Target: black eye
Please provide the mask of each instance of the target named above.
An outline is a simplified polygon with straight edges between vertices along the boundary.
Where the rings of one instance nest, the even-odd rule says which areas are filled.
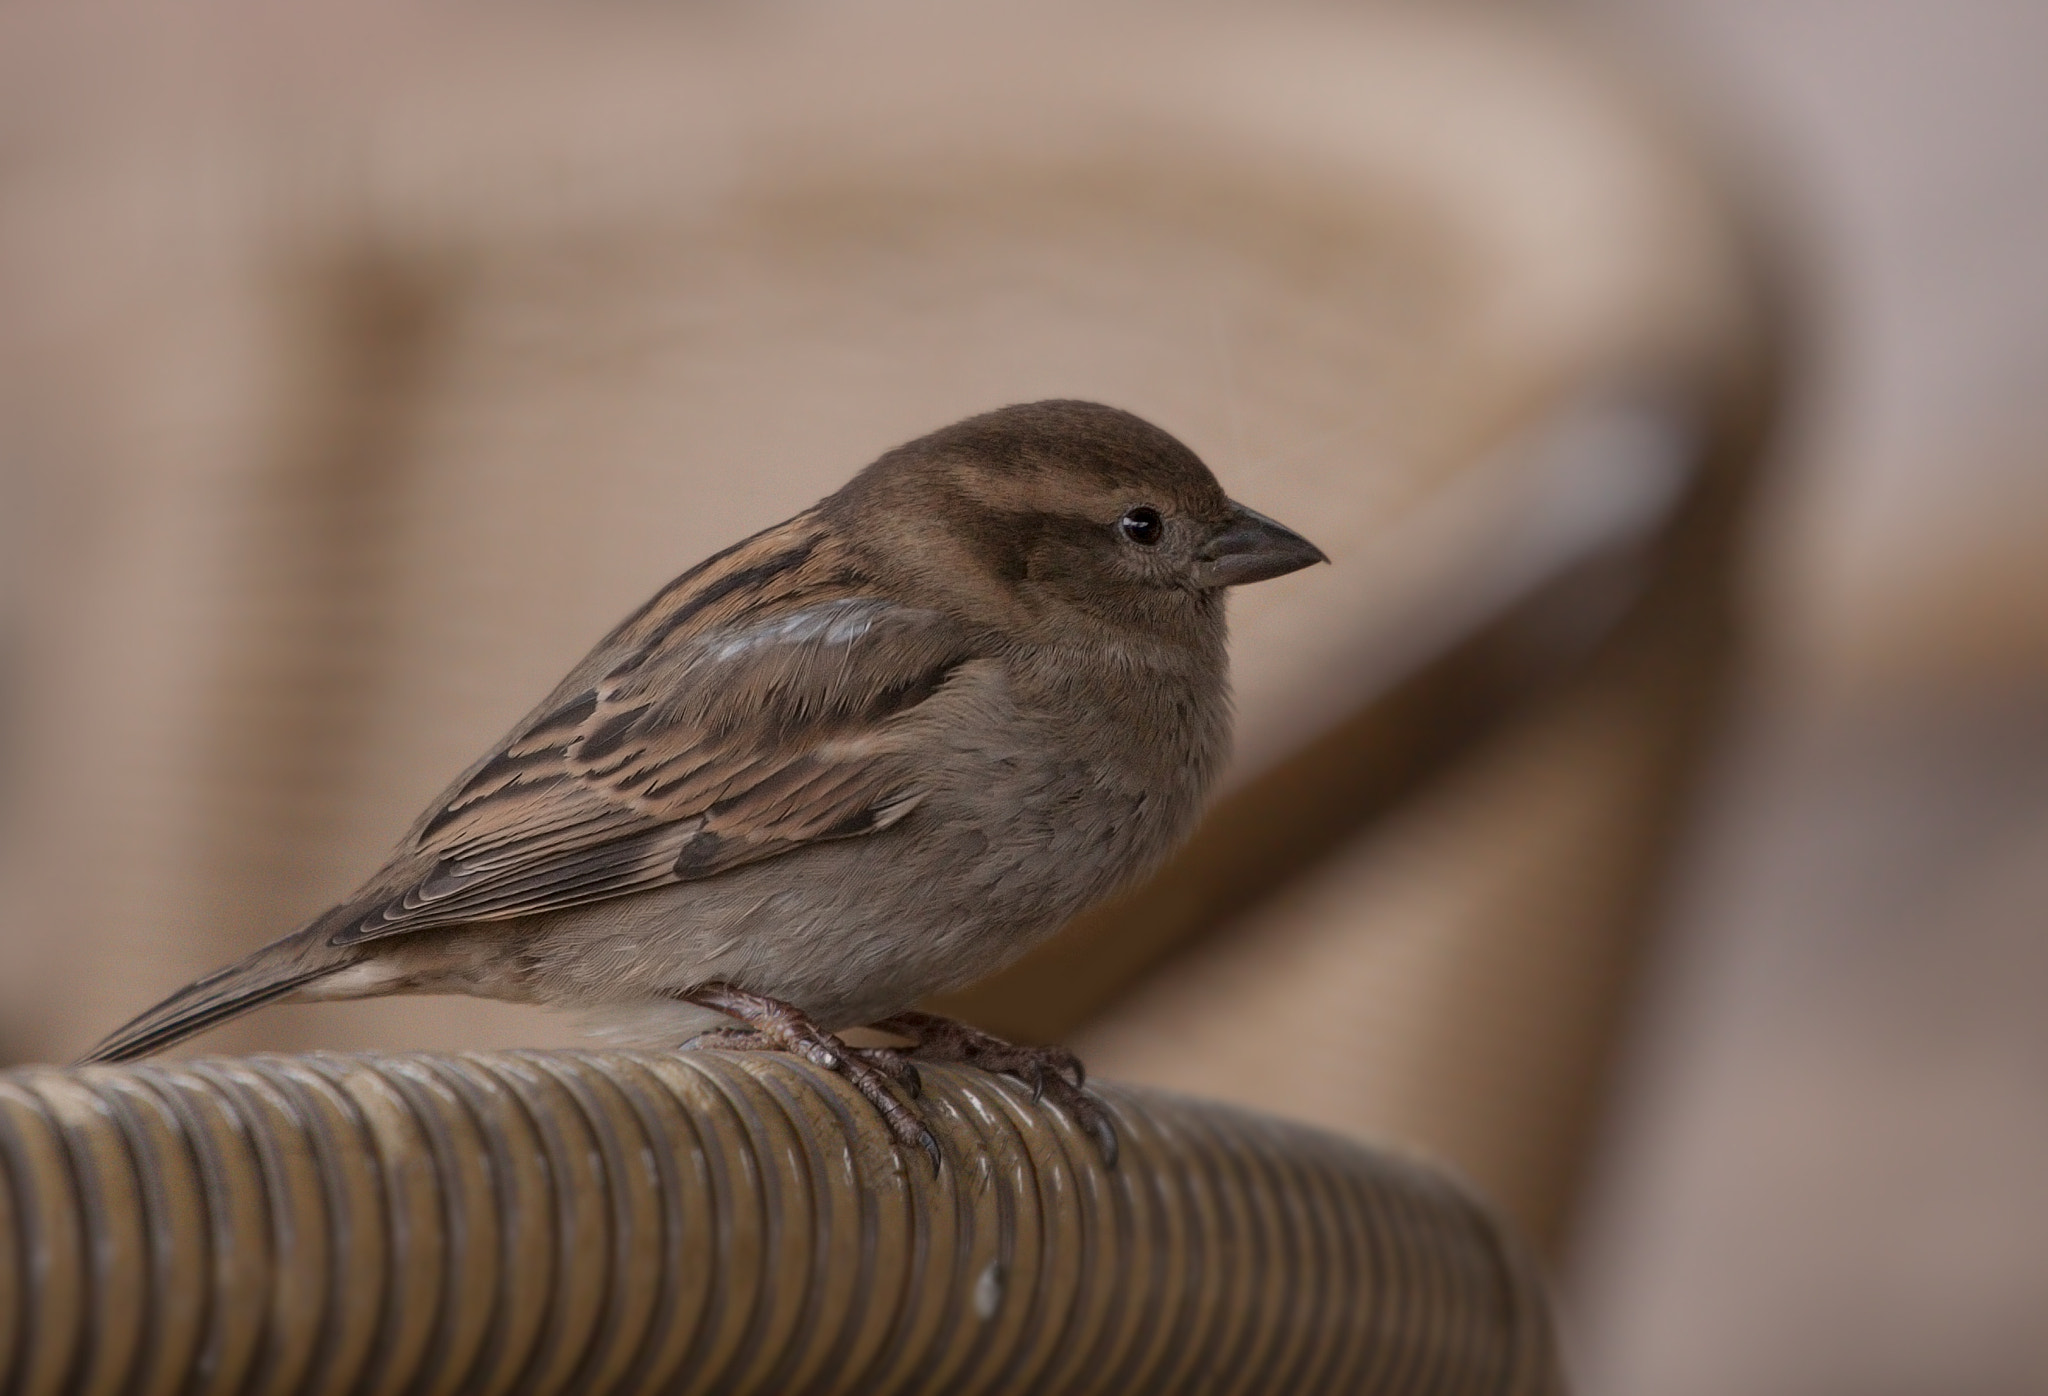
[[[1119,526],[1124,536],[1133,542],[1148,547],[1155,546],[1161,539],[1163,532],[1163,524],[1160,514],[1153,508],[1141,506],[1130,510],[1121,518]]]

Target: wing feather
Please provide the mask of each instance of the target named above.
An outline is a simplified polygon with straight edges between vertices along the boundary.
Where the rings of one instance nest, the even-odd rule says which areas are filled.
[[[817,841],[870,834],[903,818],[922,797],[916,753],[896,737],[903,718],[979,657],[961,629],[939,614],[851,590],[827,547],[786,540],[727,555],[724,575],[682,579],[610,638],[541,708],[436,802],[391,867],[361,895],[331,941],[343,944],[453,924],[525,917],[701,878]]]

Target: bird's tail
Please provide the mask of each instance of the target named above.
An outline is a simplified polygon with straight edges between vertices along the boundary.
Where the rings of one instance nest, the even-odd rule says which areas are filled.
[[[125,1061],[156,1052],[242,1014],[285,997],[297,989],[346,965],[352,957],[338,956],[324,945],[324,917],[300,931],[259,949],[243,959],[194,981],[110,1034],[80,1060],[79,1065]]]

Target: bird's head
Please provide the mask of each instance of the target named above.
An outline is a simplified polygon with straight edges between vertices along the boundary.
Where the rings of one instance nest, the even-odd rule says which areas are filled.
[[[1229,498],[1201,459],[1173,436],[1128,412],[1090,402],[1055,400],[1006,407],[962,421],[888,452],[825,503],[885,576],[899,577],[925,595],[944,595],[968,618],[1035,639],[1072,639],[1103,630],[1125,640],[1139,632],[1169,643],[1221,640],[1223,589],[1287,574],[1327,558],[1303,537]]]

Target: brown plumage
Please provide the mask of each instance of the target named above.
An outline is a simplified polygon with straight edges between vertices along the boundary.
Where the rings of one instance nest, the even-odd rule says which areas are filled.
[[[1022,1049],[906,1010],[919,999],[990,973],[1167,852],[1189,829],[1228,747],[1222,590],[1322,559],[1305,540],[1229,501],[1202,462],[1171,436],[1127,413],[1084,402],[1045,402],[976,416],[888,453],[818,505],[693,567],[607,636],[523,722],[428,807],[384,867],[345,902],[242,961],[194,983],[110,1036],[87,1060],[120,1060],[154,1051],[267,1001],[454,991],[585,1009],[630,1035],[674,1043],[723,1024],[710,1042],[797,1050],[846,1072],[906,1142],[930,1139],[882,1079],[914,1087],[915,1071],[896,1053],[846,1049],[825,1028],[877,1023],[927,1052],[1021,1073],[1103,1133],[1070,1054]]]

